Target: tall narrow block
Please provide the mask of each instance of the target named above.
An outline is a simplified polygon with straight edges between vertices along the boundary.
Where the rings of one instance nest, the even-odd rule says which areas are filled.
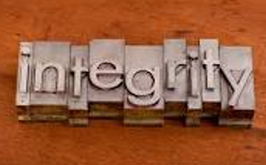
[[[188,62],[189,67],[188,72],[188,87],[189,85],[188,96],[187,109],[185,122],[186,126],[199,126],[202,112],[202,97],[201,92],[202,94],[201,87],[201,63],[199,53],[199,48],[196,46],[189,46],[187,49],[188,57],[189,61]]]
[[[162,79],[163,81],[163,50],[162,46],[126,46],[125,71],[126,75],[125,76],[126,88],[124,100],[124,125],[162,125],[164,122],[164,100],[162,96],[163,88]]]
[[[252,49],[249,47],[232,47],[222,46],[220,50],[220,58],[222,74],[223,74],[221,84],[221,100],[222,98],[221,112],[219,120],[219,125],[250,127],[251,125],[254,112],[255,105],[254,90],[254,80],[252,70],[253,72],[252,55]]]
[[[29,42],[24,42],[20,43],[19,55],[18,66],[17,85],[16,102],[16,106],[18,106],[19,107],[18,112],[18,120],[21,121],[26,121],[30,120],[30,98],[31,78],[31,73],[30,71],[32,67],[33,49],[33,44]]]
[[[203,111],[203,117],[216,117],[219,115],[221,107],[221,92],[220,87],[221,89],[220,82],[221,84],[220,75],[220,66],[219,47],[219,43],[217,39],[201,39],[200,42],[200,57],[202,65],[201,70],[201,87],[202,91]]]
[[[120,39],[97,39],[91,41],[90,46],[90,82],[88,85],[88,100],[90,103],[90,117],[100,117],[104,118],[109,117],[118,117],[122,115],[123,109],[123,100],[124,88],[123,84],[124,64],[124,57],[125,41]]]
[[[87,115],[89,114],[88,109],[88,77],[89,55],[89,51],[88,46],[71,46],[70,70],[69,85],[69,93],[68,104],[69,116],[68,120],[70,124],[71,125],[76,126],[84,126],[88,125],[89,116]]]
[[[183,117],[185,114],[187,108],[188,88],[188,83],[187,60],[188,58],[186,50],[186,43],[185,39],[168,39],[164,41],[164,76],[164,96],[166,104],[165,107],[165,117]]]

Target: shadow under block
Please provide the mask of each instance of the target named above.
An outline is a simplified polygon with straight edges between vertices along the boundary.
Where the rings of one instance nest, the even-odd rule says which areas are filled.
[[[187,63],[186,42],[186,40],[184,39],[168,39],[164,41],[164,90],[165,108],[165,112],[164,116],[167,118],[171,118],[184,117],[186,112],[187,106],[187,100],[188,88],[187,84],[188,80]]]
[[[221,82],[221,96],[222,102],[221,111],[219,119],[219,125],[233,126],[250,127],[252,123],[252,119],[254,114],[255,103],[254,92],[254,80],[252,70],[253,72],[252,57],[252,51],[251,47],[230,47],[222,46],[220,49],[220,58],[222,74],[223,74]]]
[[[163,86],[162,82],[163,76],[162,77],[163,69],[163,51],[162,46],[126,46],[125,69],[126,76],[125,80],[126,84],[126,88],[124,102],[124,125],[162,125],[164,122],[164,100],[162,96]]]
[[[69,114],[68,120],[70,125],[76,126],[84,126],[88,125],[89,119],[88,104],[88,75],[89,69],[88,71],[89,59],[89,50],[88,46],[71,46],[70,68],[69,87],[68,109]]]
[[[221,107],[221,91],[220,80],[221,82],[220,73],[220,66],[219,47],[219,43],[217,39],[200,39],[200,58],[202,63],[201,72],[201,86],[202,92],[203,112],[202,117],[216,117],[219,115]]]
[[[116,118],[122,116],[123,110],[123,103],[124,85],[122,77],[124,73],[124,57],[125,41],[121,39],[95,39],[90,42],[90,81],[88,85],[88,100],[90,103],[90,110],[89,117],[108,118]]]

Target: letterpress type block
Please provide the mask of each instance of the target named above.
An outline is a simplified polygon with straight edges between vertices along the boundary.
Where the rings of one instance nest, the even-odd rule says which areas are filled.
[[[96,40],[92,40],[90,44],[90,82],[88,86],[88,97],[90,104],[90,116],[95,117],[118,117],[122,115],[123,109],[123,98],[124,88],[123,84],[124,62],[124,57],[125,41],[121,39],[98,39]]]
[[[163,86],[162,82],[163,80],[163,51],[162,46],[126,46],[125,68],[126,78],[125,77],[126,88],[124,102],[124,124],[129,125],[162,125],[164,121],[164,100],[162,96]]]
[[[254,86],[252,60],[252,49],[249,47],[232,47],[222,46],[220,50],[220,58],[222,74],[223,74],[221,81],[221,90],[222,108],[219,119],[219,125],[236,126],[246,127],[250,127],[252,123],[252,119],[254,114],[255,103],[254,94]]]
[[[203,110],[203,117],[211,117],[218,116],[221,108],[221,104],[220,77],[220,69],[219,48],[219,43],[217,39],[201,39],[200,42],[200,58],[202,63],[201,72],[201,88],[202,92]]]
[[[88,92],[88,83],[89,55],[89,51],[88,46],[71,46],[70,70],[69,85],[69,96],[68,101],[69,119],[68,119],[70,124],[75,126],[76,125],[80,126],[78,125],[84,126],[88,125],[88,100],[87,96]]]
[[[31,65],[33,46],[31,42],[21,42],[20,45],[19,53],[18,68],[17,87],[16,100],[16,105],[19,107],[18,112],[18,117],[19,121],[25,121],[30,120],[30,110],[29,112],[30,104],[30,92],[31,82],[30,84],[31,78],[31,72],[30,72],[32,65]]]
[[[189,60],[188,65],[189,65],[188,74],[189,75],[188,82],[189,86],[187,107],[186,117],[185,121],[187,126],[199,126],[200,122],[200,118],[202,113],[202,104],[201,85],[201,63],[199,55],[199,48],[195,46],[189,46],[187,49],[188,56]]]
[[[31,74],[32,72],[31,80],[31,84],[32,82],[30,97],[31,111],[31,119],[39,121],[58,121],[67,120],[67,112],[68,86],[69,73],[70,51],[70,43],[66,42],[35,42],[33,48],[33,54],[32,66]]]
[[[188,88],[187,82],[188,82],[187,62],[186,43],[185,39],[168,39],[164,41],[164,71],[165,75],[164,86],[164,96],[166,104],[165,109],[165,116],[168,117],[180,117],[184,116],[187,108]]]

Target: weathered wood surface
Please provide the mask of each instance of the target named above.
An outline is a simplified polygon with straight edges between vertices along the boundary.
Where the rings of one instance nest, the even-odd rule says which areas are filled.
[[[38,164],[47,164],[51,165],[64,164],[127,164],[131,165],[140,164],[177,164],[181,165],[186,164],[244,165],[255,164],[264,165],[266,161],[266,64],[265,60],[266,52],[266,12],[265,8],[266,2],[262,0],[219,0],[215,1],[175,0],[115,0],[111,1],[93,0],[54,0],[48,1],[30,0],[26,1],[8,0],[0,0],[0,31],[1,37],[0,52],[0,96],[1,100],[0,109],[0,146],[1,150],[0,159],[0,164],[18,165],[25,164],[33,165]],[[254,69],[256,104],[256,111],[254,121],[254,128],[249,130],[240,130],[214,127],[204,122],[200,128],[184,128],[179,122],[173,121],[160,128],[139,128],[122,127],[118,120],[104,120],[91,122],[90,127],[82,128],[72,128],[66,125],[48,123],[22,124],[17,121],[17,109],[15,105],[15,98],[19,41],[46,40],[57,40],[70,41],[76,44],[87,44],[89,40],[96,38],[125,38],[128,44],[162,44],[163,38],[187,38],[189,45],[194,44],[201,38],[218,38],[221,45],[244,45],[253,46],[254,54]]]

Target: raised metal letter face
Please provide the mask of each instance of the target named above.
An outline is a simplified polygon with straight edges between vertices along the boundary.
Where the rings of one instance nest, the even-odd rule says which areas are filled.
[[[136,105],[137,106],[150,106],[155,104],[159,101],[161,97],[160,78],[160,68],[158,67],[154,67],[156,68],[146,69],[133,69],[128,72],[126,76],[126,84],[127,90],[133,95],[128,95],[128,101],[132,104]],[[142,74],[140,73],[144,72],[148,73],[151,76],[152,80],[152,85],[149,85],[148,89],[139,89],[142,87],[135,85],[134,84],[134,78],[135,78],[137,74]],[[148,98],[143,98],[146,97]]]
[[[35,69],[35,76],[34,91],[37,92],[46,92],[50,93],[59,92],[64,92],[65,90],[65,69],[62,65],[55,63],[47,63],[43,65],[39,63],[37,63]]]
[[[207,89],[211,89],[210,90],[215,88],[215,79],[214,75],[215,69],[215,65],[219,65],[220,64],[219,60],[215,59],[217,60],[214,59],[213,51],[212,49],[208,49],[204,51],[203,52],[204,56],[205,54],[205,59],[203,60],[203,64],[206,68],[206,77],[207,81],[206,86],[207,84]]]
[[[87,77],[88,69],[88,59],[87,61],[88,56],[88,52],[85,52],[84,50],[84,56],[83,58],[80,54],[81,57],[72,57],[72,54],[71,57],[71,62],[74,62],[74,66],[71,69],[71,71],[74,75],[74,82],[73,86],[74,90],[73,96],[78,97],[80,97],[82,88],[82,79],[85,77]],[[72,46],[73,54],[75,53],[75,48],[73,45],[73,48]],[[83,49],[87,50],[86,47]],[[78,51],[77,49],[76,51]],[[80,51],[82,51],[81,49]]]
[[[105,61],[103,61],[93,64],[91,68],[90,69],[90,75],[91,81],[94,86],[99,88],[103,90],[109,90],[118,87],[122,82],[123,81],[121,77],[123,73],[123,71],[122,67],[117,61],[107,60]],[[117,77],[112,80],[110,81],[112,82],[102,82],[99,77],[102,76],[113,76],[117,75]],[[104,65],[108,65],[112,67],[113,68],[105,69],[100,69],[102,68],[100,67]]]
[[[30,104],[30,90],[29,92],[30,86],[30,81],[31,75],[30,68],[31,70],[32,51],[32,43],[26,42],[22,42],[20,45],[19,60],[18,73],[17,88],[16,105],[19,106],[29,106]]]

